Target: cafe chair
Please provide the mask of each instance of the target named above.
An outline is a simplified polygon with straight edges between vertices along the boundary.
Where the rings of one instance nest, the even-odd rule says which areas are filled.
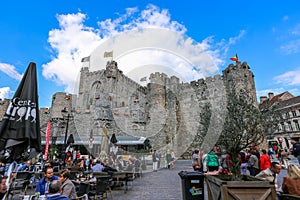
[[[77,192],[77,196],[83,196],[84,194],[88,194],[89,192],[89,183],[82,182],[79,184],[79,188]]]
[[[12,191],[21,190],[25,195],[26,193],[27,188],[30,183],[30,179],[32,175],[30,172],[17,172],[15,175],[15,176],[12,181],[10,188]]]
[[[128,172],[126,173],[125,184],[125,194],[128,190],[128,184],[130,181],[131,187],[132,189],[133,185],[133,182],[135,178],[135,174],[134,171],[132,172]]]
[[[101,177],[97,177],[96,181],[95,190],[90,191],[89,193],[89,197],[92,196],[95,198],[93,199],[102,199],[107,200],[108,193],[109,191],[112,200],[113,200],[113,198],[111,188],[111,181],[110,177],[105,177],[107,178]]]
[[[72,180],[73,180],[77,179],[77,175],[76,174],[80,172],[74,171],[70,171],[70,174],[69,179]]]

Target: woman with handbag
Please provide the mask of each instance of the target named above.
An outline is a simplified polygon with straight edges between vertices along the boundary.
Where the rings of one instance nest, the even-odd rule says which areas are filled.
[[[193,154],[192,157],[192,162],[194,171],[201,171],[202,164],[201,161],[202,159],[201,158],[199,149],[195,149]]]

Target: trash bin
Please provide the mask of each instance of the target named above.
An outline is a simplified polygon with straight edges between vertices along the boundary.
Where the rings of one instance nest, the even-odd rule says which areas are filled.
[[[188,171],[182,171],[177,174],[181,177],[182,183],[182,190],[183,200],[204,200],[204,176],[202,172],[196,171],[186,172]]]

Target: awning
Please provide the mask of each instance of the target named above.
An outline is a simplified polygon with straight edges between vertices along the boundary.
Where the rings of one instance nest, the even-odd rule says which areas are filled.
[[[143,145],[145,142],[147,138],[138,136],[116,136],[117,141],[116,145]],[[73,136],[74,138],[74,145],[89,145],[90,141],[90,136],[86,135],[81,135],[83,136]],[[58,136],[56,140],[56,145],[63,145],[65,137],[63,136]],[[101,144],[101,136],[93,136],[94,140],[93,139],[93,144]],[[45,145],[45,137],[42,137],[41,140],[42,145]],[[50,144],[52,144],[52,138],[54,137],[51,137],[50,140]]]

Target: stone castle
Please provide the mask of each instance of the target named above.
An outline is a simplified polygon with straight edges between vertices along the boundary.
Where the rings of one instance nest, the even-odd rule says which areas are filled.
[[[174,76],[168,77],[166,74],[157,72],[150,75],[148,86],[142,86],[124,75],[122,71],[118,69],[117,62],[112,60],[107,63],[106,69],[90,72],[88,67],[82,67],[80,75],[79,92],[75,95],[69,95],[62,92],[54,93],[51,108],[40,108],[41,128],[45,131],[48,119],[52,121],[51,128],[52,139],[54,144],[63,138],[65,130],[60,127],[66,125],[66,118],[69,128],[69,132],[76,136],[82,137],[83,144],[88,145],[87,141],[90,136],[101,136],[103,127],[107,128],[109,135],[114,134],[118,136],[126,135],[141,136],[149,138],[154,149],[172,149],[177,156],[183,156],[195,147],[208,151],[212,148],[221,132],[225,120],[227,92],[230,88],[234,86],[236,90],[242,90],[247,92],[256,102],[256,93],[254,80],[254,76],[246,62],[237,62],[236,65],[231,64],[219,75],[186,83],[181,83],[179,79]],[[204,117],[208,117],[210,123],[206,124],[202,123]],[[94,153],[99,153],[99,149],[95,148]],[[63,109],[68,113],[61,112]]]

